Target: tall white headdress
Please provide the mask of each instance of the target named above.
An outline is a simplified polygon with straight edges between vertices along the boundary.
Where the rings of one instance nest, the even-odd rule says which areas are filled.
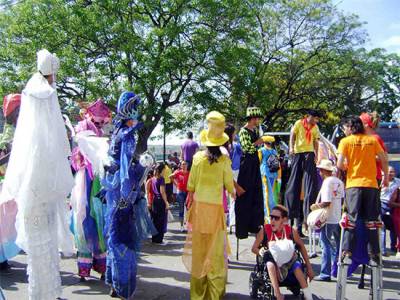
[[[37,65],[38,71],[40,71],[42,75],[47,75],[56,74],[58,71],[60,64],[59,60],[56,55],[51,53],[47,50],[43,49],[38,52],[37,53]]]

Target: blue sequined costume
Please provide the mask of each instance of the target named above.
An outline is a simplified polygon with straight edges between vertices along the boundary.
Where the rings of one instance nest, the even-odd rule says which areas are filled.
[[[105,228],[105,234],[107,245],[107,261],[106,282],[111,285],[119,297],[126,299],[132,296],[136,288],[137,259],[141,241],[151,235],[155,230],[148,213],[146,201],[141,190],[140,184],[146,170],[134,157],[136,145],[135,133],[141,125],[138,121],[138,107],[140,103],[140,98],[131,92],[124,92],[118,101],[117,114],[114,123],[115,128],[111,141],[109,155],[113,162],[108,169],[103,183],[107,205]],[[130,120],[134,121],[130,128],[126,123]]]

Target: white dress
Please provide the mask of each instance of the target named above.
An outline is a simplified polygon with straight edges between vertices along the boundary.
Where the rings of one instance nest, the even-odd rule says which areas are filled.
[[[73,248],[72,239],[67,226],[67,208],[66,199],[73,186],[73,178],[68,158],[70,150],[65,127],[61,113],[56,90],[40,73],[36,73],[30,79],[22,93],[22,100],[10,158],[1,195],[0,202],[15,199],[18,206],[16,225],[17,233],[17,243],[27,254],[29,282],[29,300],[53,300],[61,295],[61,280],[59,270],[59,250],[72,254]]]

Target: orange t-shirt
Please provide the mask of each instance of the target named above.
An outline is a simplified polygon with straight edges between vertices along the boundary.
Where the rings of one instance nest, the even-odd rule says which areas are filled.
[[[375,137],[363,134],[355,134],[342,139],[339,145],[338,152],[346,158],[348,166],[347,173],[346,188],[359,187],[365,187],[378,188],[376,176],[377,172],[376,159],[377,154],[384,152],[382,148]]]

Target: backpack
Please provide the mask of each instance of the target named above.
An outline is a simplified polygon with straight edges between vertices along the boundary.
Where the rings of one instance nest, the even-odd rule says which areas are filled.
[[[271,173],[274,173],[278,171],[280,167],[280,163],[278,158],[275,154],[271,154],[268,158],[266,164],[268,168]]]

